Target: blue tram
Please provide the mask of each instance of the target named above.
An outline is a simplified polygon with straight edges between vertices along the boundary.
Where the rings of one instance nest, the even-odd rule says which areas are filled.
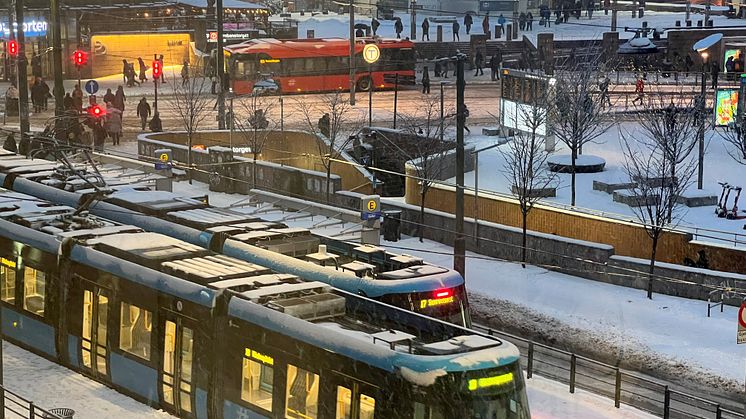
[[[514,345],[467,329],[333,288],[324,282],[307,281],[160,234],[100,218],[75,209],[0,188],[0,305],[3,333],[9,341],[80,372],[134,398],[184,418],[416,418],[530,418],[519,353]]]
[[[455,270],[429,264],[416,257],[393,254],[377,247],[362,246],[311,234],[307,229],[289,229],[285,224],[269,222],[237,211],[213,207],[203,201],[164,191],[153,191],[144,185],[131,185],[127,179],[106,179],[107,195],[92,187],[97,182],[103,187],[99,177],[81,167],[77,173],[69,173],[69,169],[60,170],[58,163],[44,160],[29,160],[22,156],[3,154],[0,158],[0,181],[5,188],[75,207],[100,199],[89,207],[92,213],[126,224],[136,225],[150,231],[159,232],[236,258],[270,267],[278,272],[293,274],[311,280],[324,282],[342,290],[376,299],[396,306],[461,325],[470,326],[470,320],[464,280]],[[298,264],[298,259],[310,262]]]

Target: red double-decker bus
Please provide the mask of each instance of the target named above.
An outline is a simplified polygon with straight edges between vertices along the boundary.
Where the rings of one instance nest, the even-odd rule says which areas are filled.
[[[276,82],[283,93],[298,93],[349,90],[350,80],[349,40],[345,39],[305,39],[293,40],[257,39],[234,45],[225,48],[233,91],[237,94],[248,94],[252,92],[255,83],[269,76]],[[413,42],[407,40],[362,38],[355,42],[356,91],[367,91],[373,86],[377,88],[391,88],[395,86],[384,81],[384,75],[395,75],[414,77],[416,61]],[[381,53],[379,60],[372,66],[363,61],[362,53],[365,43],[377,43]]]

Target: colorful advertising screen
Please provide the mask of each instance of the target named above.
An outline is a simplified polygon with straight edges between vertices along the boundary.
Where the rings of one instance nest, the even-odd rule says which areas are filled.
[[[732,122],[733,122],[736,114],[738,103],[738,89],[721,89],[717,91],[715,109],[715,126],[726,126]]]
[[[729,57],[733,57],[733,61],[738,61],[740,58],[740,50],[738,49],[726,49],[725,52],[723,61],[722,66],[722,71],[727,72],[727,68],[726,64],[729,58]]]

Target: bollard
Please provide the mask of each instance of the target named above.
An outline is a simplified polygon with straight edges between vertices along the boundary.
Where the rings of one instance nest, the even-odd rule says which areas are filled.
[[[664,395],[663,418],[665,419],[669,419],[670,417],[670,391],[667,385],[663,387],[665,392]]]
[[[531,341],[529,342],[528,351],[527,373],[527,377],[530,378],[532,377],[533,369],[534,346],[534,343]]]
[[[675,27],[681,27],[681,22],[680,20],[676,20],[675,23]]]
[[[701,20],[697,20],[697,26],[698,28],[702,28],[703,26],[703,21]]]
[[[621,372],[618,367],[616,369],[615,391],[615,393],[614,400],[616,409],[620,407],[621,395]]]
[[[692,25],[692,21],[688,19],[685,21],[686,27],[691,27]]]
[[[518,39],[518,31],[519,25],[515,24],[515,23],[518,19],[517,18],[513,20],[512,29],[512,38],[514,39]]]
[[[576,367],[577,359],[575,354],[571,354],[570,375],[570,393],[574,394],[575,390],[576,372]]]
[[[442,25],[438,25],[437,28],[436,38],[438,43],[442,43],[443,41],[443,29]]]
[[[509,41],[513,39],[513,33],[512,28],[513,24],[512,23],[508,23],[506,27],[506,39]]]
[[[641,18],[644,16],[644,7],[639,7],[638,10],[638,17]]]
[[[500,39],[502,35],[501,25],[495,25],[494,27],[494,31],[496,38],[496,39]]]

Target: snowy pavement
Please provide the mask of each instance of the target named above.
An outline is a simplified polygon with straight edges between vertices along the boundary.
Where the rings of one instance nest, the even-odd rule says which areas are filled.
[[[536,15],[532,31],[519,31],[519,39],[525,35],[536,45],[537,33],[552,32],[555,40],[568,40],[601,39],[604,32],[610,31],[611,23],[611,13],[605,15],[603,11],[595,11],[591,20],[584,15],[579,20],[573,17],[566,23],[555,25],[553,15],[550,29],[540,26]],[[306,38],[309,30],[314,31],[313,38],[349,37],[349,16],[331,13],[327,15],[317,14],[313,16],[309,13],[301,17],[299,13],[292,13],[292,19],[298,21],[298,37]],[[618,25],[621,39],[631,38],[633,33],[624,31],[625,27],[640,28],[645,21],[650,28],[673,28],[678,19],[685,26],[686,12],[664,12],[646,11],[643,18],[632,18],[631,11],[618,12]],[[738,19],[729,19],[724,16],[715,15],[711,17],[715,28],[720,27],[746,26],[746,20]],[[379,20],[381,24],[376,34],[383,37],[395,37],[394,20]],[[462,41],[468,42],[469,38],[465,31],[462,13],[442,13],[455,16],[461,26],[459,33]],[[401,19],[404,28],[402,38],[410,36],[410,16],[406,14],[397,14]],[[453,40],[452,23],[440,23],[443,27],[443,41],[448,42]],[[423,13],[417,13],[417,28],[418,40],[422,40],[421,24],[424,19],[434,17]],[[482,25],[482,17],[475,16],[471,34],[483,34]],[[371,17],[356,14],[355,24],[371,25]],[[438,23],[431,22],[429,34],[432,41],[436,40]],[[704,20],[704,15],[693,12],[690,18],[696,27],[696,20]],[[490,32],[497,24],[497,14],[490,17]],[[283,20],[279,16],[269,18],[271,20]],[[505,15],[507,20],[511,16]]]
[[[4,341],[3,352],[4,383],[7,389],[33,402],[45,409],[63,407],[75,410],[75,419],[98,419],[171,418],[174,417],[162,411],[151,408],[86,377]]]

